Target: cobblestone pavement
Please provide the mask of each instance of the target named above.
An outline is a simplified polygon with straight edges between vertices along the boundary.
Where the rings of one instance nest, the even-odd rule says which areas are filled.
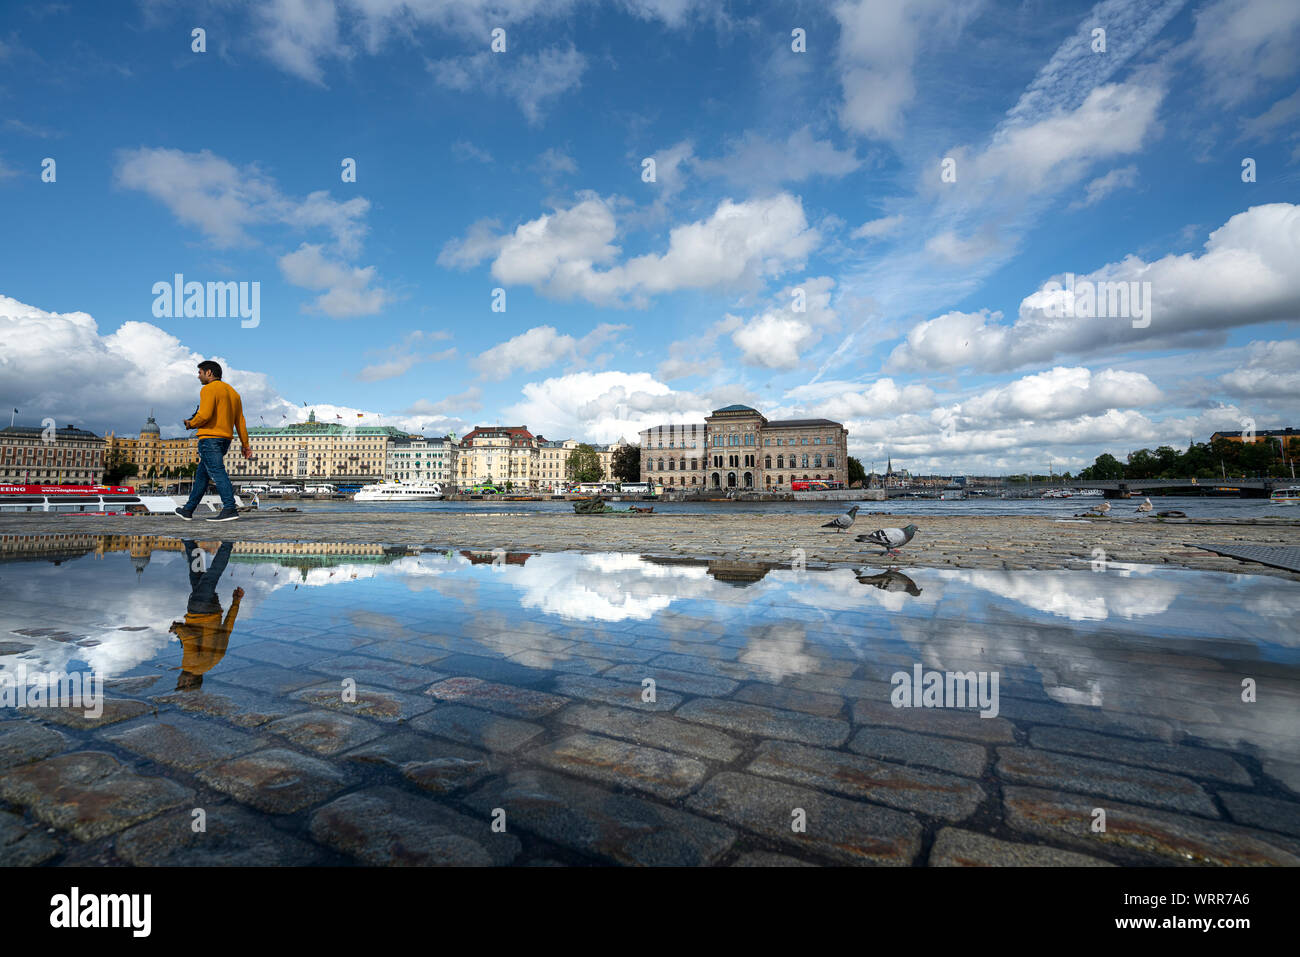
[[[850,611],[827,614],[797,640],[781,623],[780,596],[769,596],[771,624],[758,636],[727,621],[755,592],[712,582],[713,616],[662,609],[652,620],[568,621],[514,604],[470,609],[441,604],[432,616],[419,605],[318,588],[308,615],[303,592],[290,591],[254,612],[198,690],[176,691],[176,656],[163,655],[110,681],[102,717],[42,708],[0,711],[0,865],[335,865],[623,864],[640,865],[1300,865],[1300,755],[1293,730],[1300,692],[1298,667],[1250,654],[1246,643],[1205,639],[1193,654],[1151,639],[1078,632],[1067,625],[912,616],[887,620]],[[948,668],[1001,668],[1001,714],[892,707],[890,674],[916,660],[898,638],[919,627]],[[77,643],[76,607],[47,607],[43,619],[0,640]],[[1107,688],[1107,709],[1066,703],[1044,676],[1055,667]],[[448,581],[448,594],[491,582],[491,568],[475,567]],[[1239,702],[1242,669],[1260,682],[1259,711]],[[657,683],[653,701],[642,690],[646,677]]]
[[[802,549],[809,563],[862,563],[879,555],[879,550],[855,541],[855,536],[882,526],[918,525],[921,530],[890,565],[978,568],[1061,568],[1098,560],[1277,575],[1300,580],[1298,574],[1190,548],[1197,543],[1280,546],[1300,546],[1300,521],[1227,519],[1195,521],[1121,518],[1063,521],[1033,516],[858,515],[857,525],[846,534],[819,527],[826,516],[781,514],[599,515],[406,512],[408,513],[245,513],[238,521],[216,525],[164,516],[92,517],[28,514],[0,515],[0,535],[92,533],[118,535],[193,535],[235,541],[359,542],[546,551],[573,550],[634,552],[649,555],[752,560],[790,564],[793,549]]]

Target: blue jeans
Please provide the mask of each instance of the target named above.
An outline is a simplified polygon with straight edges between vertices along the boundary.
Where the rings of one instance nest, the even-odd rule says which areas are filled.
[[[223,610],[216,591],[219,580],[227,565],[233,546],[232,542],[222,542],[216,555],[206,567],[206,571],[201,572],[194,570],[197,546],[193,540],[184,540],[186,560],[189,564],[189,572],[191,592],[187,607],[187,614],[202,614],[219,613]],[[201,559],[205,564],[208,560],[205,554]]]
[[[199,438],[198,443],[198,454],[199,460],[194,477],[192,490],[186,505],[182,507],[187,513],[191,513],[196,509],[205,493],[210,479],[221,498],[223,509],[234,510],[236,506],[233,488],[225,469],[223,459],[232,442],[232,438]]]

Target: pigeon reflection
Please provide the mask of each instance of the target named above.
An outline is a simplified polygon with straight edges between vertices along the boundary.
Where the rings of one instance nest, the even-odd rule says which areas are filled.
[[[892,569],[873,575],[865,574],[865,568],[855,572],[858,582],[864,584],[871,585],[881,590],[891,592],[905,592],[913,597],[921,595],[921,590],[911,578],[896,570]]]
[[[173,622],[169,630],[178,636],[183,646],[183,656],[176,690],[196,690],[201,687],[203,676],[220,662],[225,655],[244,591],[237,586],[233,591],[230,609],[223,621],[221,603],[216,590],[233,548],[233,542],[222,542],[210,562],[194,541],[184,540],[188,565],[191,591],[184,620]]]

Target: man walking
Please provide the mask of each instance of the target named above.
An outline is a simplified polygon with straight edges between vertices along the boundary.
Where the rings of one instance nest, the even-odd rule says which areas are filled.
[[[175,514],[189,522],[205,492],[210,478],[221,498],[223,507],[220,513],[207,521],[222,522],[238,519],[233,488],[225,469],[223,459],[231,444],[234,430],[238,430],[244,459],[252,459],[252,452],[239,394],[221,380],[222,369],[219,363],[209,360],[198,364],[198,377],[202,385],[199,404],[194,415],[183,423],[187,429],[197,429],[199,462],[194,476],[192,490],[186,505],[175,510]]]

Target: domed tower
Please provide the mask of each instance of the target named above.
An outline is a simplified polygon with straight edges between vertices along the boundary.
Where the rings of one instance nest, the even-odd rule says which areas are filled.
[[[140,428],[140,438],[143,439],[147,436],[157,437],[160,438],[160,429],[156,422],[152,410],[145,425]]]

